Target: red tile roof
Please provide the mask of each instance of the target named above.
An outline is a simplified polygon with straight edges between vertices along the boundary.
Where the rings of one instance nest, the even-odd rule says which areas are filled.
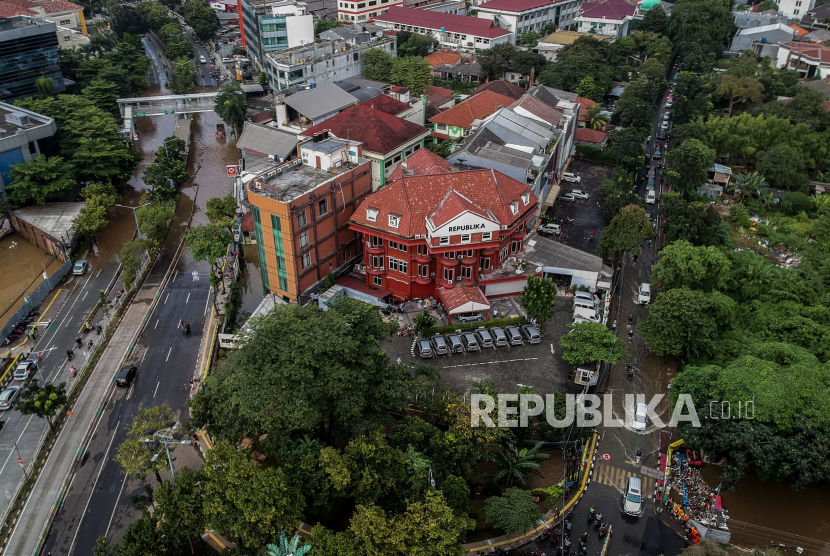
[[[38,13],[30,9],[29,6],[33,6],[33,4],[29,2],[21,3],[6,1],[0,1],[0,17],[11,17],[19,15],[34,16],[40,15]]]
[[[327,131],[339,138],[362,142],[365,149],[378,154],[386,154],[421,136],[425,136],[430,132],[427,128],[396,117],[376,108],[372,108],[371,101],[349,108],[302,133],[303,136],[311,137],[316,133]]]
[[[478,6],[478,10],[487,9],[511,12],[518,13],[550,5],[552,1],[548,0],[491,0]]]
[[[244,214],[241,220],[241,228],[243,232],[250,232],[254,231],[255,227],[253,216],[253,212],[249,212]]]
[[[385,13],[374,17],[375,21],[380,21],[415,26],[435,30],[444,28],[446,32],[463,34],[487,38],[496,38],[511,34],[506,30],[498,27],[490,20],[466,16],[393,6]]]
[[[506,107],[513,103],[514,99],[494,92],[486,91],[481,93],[477,93],[471,97],[435,116],[429,120],[430,122],[447,124],[463,128],[469,128],[474,120],[482,118],[497,111],[499,107]]]
[[[50,14],[68,11],[72,11],[83,10],[83,7],[77,4],[64,0],[54,0],[54,1],[39,3],[37,5],[43,8],[46,14]]]
[[[390,291],[370,287],[364,282],[348,275],[347,276],[343,276],[337,279],[335,283],[343,287],[348,288],[373,297],[377,299],[382,299],[390,295]]]
[[[552,107],[529,94],[525,94],[522,98],[513,103],[509,108],[515,109],[520,108],[526,110],[538,118],[556,127],[563,116],[563,112]]]
[[[422,148],[410,156],[406,158],[407,175],[416,175],[420,176],[429,175],[435,175],[461,171],[446,160],[426,148]],[[387,183],[391,182],[404,177],[403,164],[399,164],[387,178]]]
[[[381,95],[367,100],[359,104],[364,104],[373,107],[373,108],[394,116],[403,112],[409,109],[409,105],[396,99],[386,95]]]
[[[426,59],[430,64],[434,68],[444,65],[448,65],[453,66],[461,62],[462,57],[459,53],[442,51],[436,51],[426,57]]]
[[[427,96],[431,95],[450,96],[455,92],[451,89],[434,86],[430,86],[427,90]]]
[[[391,92],[397,93],[402,92],[409,92],[407,91],[409,90],[402,86],[396,86],[391,89]]]
[[[487,91],[493,92],[516,99],[521,98],[526,93],[526,89],[508,82],[501,79],[497,79],[481,85],[476,89],[476,93]]]
[[[815,43],[795,42],[786,42],[781,45],[804,56],[826,63],[830,63],[830,47]]]
[[[446,219],[446,215],[441,205],[448,199],[459,207],[469,208],[479,214],[487,214],[487,219],[508,227],[534,207],[538,199],[525,184],[492,169],[461,170],[461,171],[439,175],[417,176],[406,176],[390,183],[366,199],[352,216],[351,222],[363,227],[375,229],[397,236],[410,237],[427,234],[426,218]],[[400,215],[399,228],[389,227],[389,214]],[[368,221],[366,212],[369,207],[379,211],[375,222]],[[513,214],[509,206],[515,200],[519,205],[518,214]],[[521,195],[529,192],[529,205],[522,204]]]
[[[604,132],[586,128],[577,128],[575,136],[576,141],[591,142],[591,143],[602,144],[606,141],[608,134]]]
[[[796,31],[796,35],[800,37],[805,35],[809,33],[808,32],[807,30],[797,25],[793,24],[789,25],[789,27],[790,27]]]
[[[436,292],[442,301],[446,310],[450,312],[469,303],[476,303],[490,309],[491,305],[479,288],[475,286],[469,286],[457,285],[452,288],[438,288]]]
[[[584,18],[617,20],[622,21],[626,16],[630,17],[634,15],[636,8],[634,5],[628,3],[623,0],[605,0],[599,3],[591,3],[589,2],[583,3],[580,9],[581,13],[580,16]]]

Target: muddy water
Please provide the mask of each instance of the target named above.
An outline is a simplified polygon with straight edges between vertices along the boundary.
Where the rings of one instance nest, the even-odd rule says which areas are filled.
[[[830,505],[830,491],[816,488],[793,491],[789,482],[779,486],[770,481],[761,481],[756,475],[748,475],[737,483],[737,492],[722,492],[723,504],[733,519],[830,543],[830,513],[827,509]],[[703,477],[712,485],[719,485],[720,466],[708,465],[702,471]]]
[[[52,256],[17,233],[12,233],[0,240],[0,326],[4,325],[17,309],[24,304],[24,297],[36,289],[43,281],[43,269],[45,264],[48,275],[51,275],[59,269],[63,263]]]

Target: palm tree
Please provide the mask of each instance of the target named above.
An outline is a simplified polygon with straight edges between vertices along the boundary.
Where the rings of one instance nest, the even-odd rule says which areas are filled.
[[[752,197],[759,195],[763,189],[769,187],[769,185],[760,173],[745,173],[738,175],[735,179],[735,186],[741,188],[740,201],[743,201],[747,196]]]
[[[595,130],[600,130],[609,122],[609,118],[607,114],[603,113],[603,109],[599,104],[595,104],[587,109],[585,114],[589,121],[591,128]]]
[[[37,79],[36,83],[36,87],[39,93],[45,98],[51,96],[53,92],[55,83],[53,79],[45,76]]]
[[[512,486],[514,480],[519,483],[525,485],[527,481],[533,482],[531,475],[535,475],[541,478],[543,475],[538,469],[543,461],[549,458],[549,454],[539,454],[538,452],[542,445],[541,441],[531,449],[524,448],[518,451],[514,444],[508,445],[507,449],[500,453],[502,460],[500,463],[499,469],[492,480],[496,483],[504,481],[506,487]]]
[[[816,195],[812,197],[813,202],[816,209],[818,213],[823,213],[830,210],[830,194],[823,194],[821,195]]]
[[[311,545],[299,546],[299,535],[295,534],[290,540],[286,537],[285,533],[281,531],[279,538],[279,544],[270,544],[266,545],[265,556],[303,556],[311,550]]]

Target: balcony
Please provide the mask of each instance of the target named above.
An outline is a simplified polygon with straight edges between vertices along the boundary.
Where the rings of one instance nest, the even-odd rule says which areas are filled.
[[[425,285],[432,283],[435,279],[435,273],[431,273],[430,275],[424,276],[420,276],[418,275],[410,277],[411,281],[416,283]]]
[[[456,266],[460,263],[459,259],[451,259],[443,257],[441,258],[440,259],[440,264],[446,267],[451,268]]]
[[[366,266],[366,272],[371,275],[382,275],[384,274],[386,270],[384,266],[376,267]]]
[[[433,256],[429,254],[421,254],[417,252],[415,252],[412,256],[415,261],[423,264],[431,262],[433,260]]]
[[[497,253],[499,249],[497,245],[493,247],[485,248],[481,250],[480,254],[485,257],[493,255]]]
[[[381,245],[374,245],[369,241],[366,242],[366,247],[369,253],[377,255],[379,254],[383,254],[384,252],[384,247]]]
[[[466,264],[473,264],[474,262],[478,260],[478,254],[476,250],[473,250],[473,254],[470,256],[466,256],[466,253],[464,256],[458,257],[458,260]]]

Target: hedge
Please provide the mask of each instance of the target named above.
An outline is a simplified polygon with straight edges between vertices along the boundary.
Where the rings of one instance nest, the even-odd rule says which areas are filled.
[[[488,321],[462,324],[434,327],[427,329],[423,332],[423,336],[427,336],[435,334],[440,334],[452,332],[464,329],[487,328],[498,326],[516,325],[520,326],[526,323],[526,317],[513,317],[515,318],[494,319]]]
[[[600,163],[609,164],[618,164],[618,158],[617,154],[613,148],[603,150],[597,147],[585,145],[577,145],[575,148],[575,154],[576,158],[589,160]]]

